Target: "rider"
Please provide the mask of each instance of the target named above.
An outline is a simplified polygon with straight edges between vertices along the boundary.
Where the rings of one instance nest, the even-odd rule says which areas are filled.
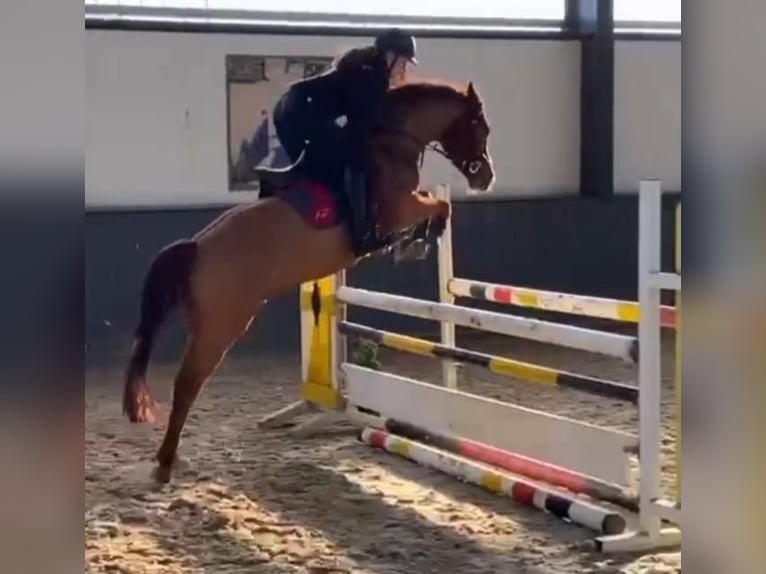
[[[360,255],[375,246],[376,239],[368,203],[368,186],[372,180],[371,167],[365,143],[367,136],[378,126],[385,94],[390,85],[404,80],[408,62],[416,64],[416,45],[413,37],[397,29],[391,29],[377,36],[373,45],[351,49],[337,58],[329,70],[321,74],[293,83],[277,103],[273,112],[274,123],[279,140],[292,162],[297,162],[301,154],[305,154],[298,169],[307,176],[334,189],[343,189],[351,212],[351,229],[355,254]]]

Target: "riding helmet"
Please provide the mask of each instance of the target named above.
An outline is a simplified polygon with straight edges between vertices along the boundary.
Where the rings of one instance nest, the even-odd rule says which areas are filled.
[[[405,58],[413,64],[417,64],[416,53],[416,43],[414,37],[405,33],[399,29],[395,28],[386,31],[378,35],[375,39],[375,47],[382,53],[390,51],[397,55]]]

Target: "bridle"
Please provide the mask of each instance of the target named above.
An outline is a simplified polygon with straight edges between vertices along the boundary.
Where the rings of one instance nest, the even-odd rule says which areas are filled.
[[[394,135],[403,136],[416,144],[416,145],[423,150],[419,152],[419,166],[422,170],[424,163],[425,151],[429,149],[443,156],[454,165],[465,175],[475,175],[489,160],[484,152],[480,156],[465,158],[455,158],[449,155],[438,142],[426,142],[406,131],[399,128],[393,129],[383,129],[378,132]],[[470,125],[475,126],[479,120],[473,118]],[[456,122],[461,118],[456,118]],[[449,131],[450,127],[445,133]]]
[[[463,173],[469,175],[474,175],[479,172],[483,165],[488,162],[488,159],[484,153],[477,157],[459,159],[450,157],[443,148],[434,143],[430,143],[425,146],[424,151],[427,148],[438,153],[447,159]],[[421,153],[420,166],[422,169],[424,158],[424,153]]]
[[[451,157],[437,142],[432,143],[423,141],[400,128],[394,129],[383,129],[378,131],[378,133],[388,133],[394,135],[401,135],[416,143],[422,150],[419,154],[419,168],[422,169],[424,164],[425,150],[429,149],[441,155],[451,162],[462,173],[467,176],[472,176],[479,172],[483,165],[489,163],[489,159],[484,152],[479,157],[464,158],[460,159]],[[454,126],[456,122],[462,119],[462,115],[456,118],[445,133],[448,133]],[[386,65],[387,73],[390,74],[396,60]],[[471,127],[475,127],[478,123],[479,119],[477,117],[471,119],[470,123]]]

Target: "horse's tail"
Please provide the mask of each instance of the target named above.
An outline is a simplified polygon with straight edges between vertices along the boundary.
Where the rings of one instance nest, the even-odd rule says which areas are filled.
[[[146,375],[151,352],[159,329],[168,315],[189,293],[190,280],[197,253],[197,243],[192,240],[180,240],[162,249],[155,257],[151,263],[144,282],[141,299],[139,324],[135,332],[133,346],[126,373],[123,401],[123,411],[131,422],[152,422],[156,416],[156,405],[146,382]]]

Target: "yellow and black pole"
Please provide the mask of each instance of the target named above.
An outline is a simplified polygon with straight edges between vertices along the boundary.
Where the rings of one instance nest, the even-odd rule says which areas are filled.
[[[584,376],[511,359],[443,345],[423,339],[403,335],[343,321],[338,323],[338,331],[344,335],[366,339],[384,347],[404,352],[483,367],[496,374],[506,376],[533,383],[551,386],[567,387],[592,394],[636,403],[638,399],[638,388],[631,385]]]

